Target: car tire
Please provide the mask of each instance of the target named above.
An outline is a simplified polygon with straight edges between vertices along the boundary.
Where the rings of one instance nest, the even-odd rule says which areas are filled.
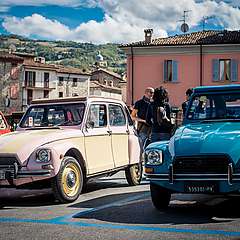
[[[134,186],[139,185],[142,179],[142,172],[143,170],[142,163],[139,163],[129,166],[125,169],[125,173],[126,179],[128,183],[130,186]]]
[[[71,157],[64,157],[60,169],[58,173],[52,180],[52,188],[55,198],[61,203],[66,203],[75,201],[79,196],[82,190],[84,184],[83,183],[83,174],[82,169],[80,165],[75,158]]]
[[[152,183],[150,183],[150,188],[152,201],[155,208],[160,211],[168,208],[170,202],[171,196],[171,192],[166,189],[162,187]]]

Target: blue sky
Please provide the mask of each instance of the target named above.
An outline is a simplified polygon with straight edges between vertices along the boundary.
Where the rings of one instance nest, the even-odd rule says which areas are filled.
[[[227,0],[225,1],[217,0],[136,0],[0,0],[0,33],[22,35],[31,38],[51,40],[71,40],[83,42],[104,43],[110,42],[123,43],[142,40],[144,37],[143,30],[146,28],[153,28],[154,33],[154,37],[164,37],[181,33],[180,28],[182,16],[184,10],[189,10],[186,20],[190,27],[190,31],[198,31],[202,29],[202,19],[207,16],[211,18],[205,23],[205,29],[218,29],[239,30],[240,22],[240,0]]]

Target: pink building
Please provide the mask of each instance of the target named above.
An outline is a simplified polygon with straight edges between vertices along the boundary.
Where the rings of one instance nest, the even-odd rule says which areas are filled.
[[[240,31],[206,31],[190,33],[191,34],[178,35],[166,38],[151,39],[152,33],[150,28],[145,31],[145,41],[142,41],[121,46],[127,55],[127,77],[128,81],[127,90],[127,104],[131,105],[138,99],[142,97],[145,88],[150,86],[154,87],[164,86],[169,91],[170,102],[172,106],[180,106],[185,99],[185,93],[186,89],[198,86],[209,85],[240,84],[240,64],[238,64],[240,60]]]

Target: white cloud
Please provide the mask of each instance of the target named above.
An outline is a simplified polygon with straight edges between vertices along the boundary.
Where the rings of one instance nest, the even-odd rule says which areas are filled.
[[[90,5],[96,4],[95,0],[2,0],[0,3],[0,8],[1,6],[6,7],[21,6],[42,6],[53,5],[64,6],[73,7],[85,5]]]
[[[74,0],[47,0],[43,1],[25,0],[25,4],[31,4],[48,5],[49,3],[62,5],[69,4],[69,6],[80,6],[85,3],[89,7],[97,6],[103,9],[105,16],[101,22],[97,22],[93,20],[80,24],[77,28],[71,29],[67,26],[57,21],[48,19],[38,14],[34,14],[24,18],[8,17],[4,19],[3,26],[8,32],[28,36],[33,35],[48,39],[71,40],[86,42],[100,43],[111,42],[119,42],[124,43],[134,41],[143,40],[144,36],[143,30],[146,28],[154,28],[154,36],[167,36],[167,31],[174,31],[178,30],[181,23],[179,21],[182,17],[184,10],[191,10],[188,14],[187,22],[190,26],[195,26],[199,24],[204,16],[216,16],[211,22],[232,30],[239,29],[240,17],[240,9],[233,6],[239,6],[239,0],[233,0],[228,2],[208,0],[180,0],[176,5],[176,0],[103,0],[99,1],[93,0],[84,1]],[[17,0],[5,0],[10,4]],[[18,3],[23,1],[19,0]]]
[[[43,38],[50,38],[52,37],[56,39],[64,39],[64,36],[67,35],[71,34],[71,32],[68,27],[62,24],[57,21],[50,20],[38,14],[32,14],[34,15],[30,16],[21,19],[14,17],[6,17],[2,25],[8,32],[20,35],[26,36],[35,35],[40,36]]]

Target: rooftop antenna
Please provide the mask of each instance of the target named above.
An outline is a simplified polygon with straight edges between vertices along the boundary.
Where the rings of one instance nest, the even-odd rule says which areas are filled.
[[[183,22],[183,24],[181,26],[181,31],[185,33],[189,31],[189,27],[187,23],[186,24],[186,20],[187,16],[188,18],[187,13],[191,11],[192,10],[184,10],[184,13],[182,17],[184,18],[178,21]]]
[[[202,21],[202,31],[205,31],[205,27],[207,20],[214,18],[214,16],[203,16]]]

